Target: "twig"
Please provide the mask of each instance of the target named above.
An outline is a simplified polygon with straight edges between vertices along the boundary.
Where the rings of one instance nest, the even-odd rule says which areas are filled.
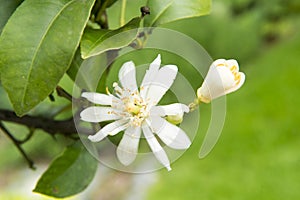
[[[46,118],[38,116],[32,116],[26,115],[22,117],[19,117],[12,111],[0,109],[0,121],[5,121],[12,122],[24,125],[30,128],[41,129],[50,134],[50,135],[61,134],[66,136],[70,136],[76,134],[77,132],[74,122],[72,118],[65,120],[59,121]]]
[[[22,144],[28,141],[33,135],[35,131],[35,129],[33,128],[29,128],[29,132],[25,139],[21,140],[19,140],[19,143]]]
[[[28,164],[29,167],[34,170],[35,168],[34,163],[28,156],[24,150],[21,146],[23,142],[16,139],[4,126],[2,122],[0,122],[0,128],[12,141],[20,152]]]
[[[94,20],[101,28],[102,29],[106,29],[110,28],[108,26],[108,20],[106,10],[105,11],[107,2],[106,0],[100,7],[94,9],[97,9],[97,11],[95,11],[95,20]]]
[[[48,96],[51,102],[54,102],[55,100],[55,99],[52,93]]]
[[[63,97],[72,102],[73,98],[72,95],[71,95],[62,88],[63,87],[57,86],[56,89],[57,95],[61,97]]]
[[[95,21],[100,25],[101,29],[107,29],[109,28],[108,23],[107,15],[106,11],[102,11],[104,12],[99,13]]]

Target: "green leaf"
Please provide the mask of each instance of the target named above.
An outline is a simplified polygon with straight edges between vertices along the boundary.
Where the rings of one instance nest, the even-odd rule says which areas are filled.
[[[24,0],[0,0],[0,32],[1,34],[2,29],[11,15],[15,10],[23,1]]]
[[[81,57],[80,49],[78,48],[74,56],[70,66],[68,70],[67,71],[68,76],[74,81],[76,80],[76,76],[78,72],[83,61],[83,59]]]
[[[134,18],[121,28],[115,30],[95,29],[86,29],[82,38],[81,45],[81,49],[82,57],[85,59],[89,57],[97,55],[109,50],[118,49],[124,47],[128,45],[136,38],[141,19],[140,17],[135,17],[137,18]]]
[[[132,19],[137,16],[141,16],[141,12],[140,9],[141,7],[146,5],[147,1],[148,0],[124,0],[126,1],[125,5],[123,0],[118,0],[108,9],[106,9],[106,10],[108,17],[108,22],[110,29],[112,29],[113,30],[121,27],[121,10],[123,10],[123,15],[125,20],[125,24],[129,22]],[[124,9],[125,7],[125,11]]]
[[[79,44],[82,33],[89,16],[94,0],[26,0],[14,13],[3,30],[0,40],[0,71],[2,84],[7,92],[17,115],[22,116],[38,104],[51,93],[70,65],[74,54]]]
[[[56,159],[52,163],[39,180],[34,190],[32,191],[54,197],[62,198],[77,194],[85,189],[89,185],[93,178],[97,169],[97,162],[83,146],[80,142],[74,144],[66,148],[66,149],[62,155]]]
[[[114,4],[117,0],[101,0],[101,3],[102,7],[108,8]]]
[[[90,59],[83,60],[81,59],[79,50],[77,51],[75,56],[79,56],[78,57],[74,57],[73,63],[70,67],[67,72],[69,77],[71,78],[80,89],[84,89],[88,91],[95,91],[100,80],[101,79],[105,77],[103,77],[107,66],[107,59],[106,54],[102,54],[95,56],[88,58]],[[76,92],[72,94],[76,96]]]
[[[147,15],[145,18],[144,25],[149,27],[153,26],[160,16],[170,7],[174,0],[164,0],[160,1],[154,0],[148,0],[147,3],[147,5],[150,9],[150,15]]]
[[[204,15],[209,14],[211,7],[211,0],[155,0],[148,0],[147,6],[150,8],[150,15],[146,16],[145,19],[145,26],[151,27],[152,26],[156,26],[174,21],[181,19],[201,16]]]

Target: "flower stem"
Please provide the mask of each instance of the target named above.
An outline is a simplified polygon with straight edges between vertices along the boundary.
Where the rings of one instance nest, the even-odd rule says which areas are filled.
[[[125,24],[125,12],[127,0],[122,0],[121,10],[120,19],[120,26],[124,26]]]
[[[188,106],[190,110],[190,112],[191,112],[197,109],[198,107],[201,102],[197,97],[193,102],[188,105]]]

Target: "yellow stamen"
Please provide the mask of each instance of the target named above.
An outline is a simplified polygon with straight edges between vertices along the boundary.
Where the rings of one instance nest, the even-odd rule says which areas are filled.
[[[224,66],[226,65],[221,63],[216,66],[218,67]]]
[[[237,67],[234,65],[229,69],[233,72],[236,72],[237,71]]]
[[[106,87],[106,92],[108,95],[112,95],[111,94],[109,91],[108,87]]]
[[[236,81],[241,79],[241,75],[240,74],[236,74],[234,80],[236,80]]]

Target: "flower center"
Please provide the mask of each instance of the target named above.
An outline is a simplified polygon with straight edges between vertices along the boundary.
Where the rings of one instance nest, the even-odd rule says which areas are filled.
[[[141,105],[135,104],[137,103],[130,102],[128,103],[127,103],[126,107],[126,111],[134,115],[135,115],[139,114],[141,109]]]
[[[145,119],[148,117],[149,113],[147,109],[147,104],[143,100],[138,93],[138,92],[134,93],[131,93],[130,98],[124,102],[125,106],[125,111],[131,114],[130,121],[131,119],[131,124],[134,126],[141,126]]]
[[[136,126],[141,126],[144,121],[148,116],[149,115],[149,111],[147,107],[148,103],[141,98],[138,91],[136,91],[132,92],[131,90],[127,89],[121,88],[115,83],[114,82],[114,87],[117,94],[120,98],[123,103],[124,107],[123,108],[123,112],[129,114],[130,121],[131,125]]]

